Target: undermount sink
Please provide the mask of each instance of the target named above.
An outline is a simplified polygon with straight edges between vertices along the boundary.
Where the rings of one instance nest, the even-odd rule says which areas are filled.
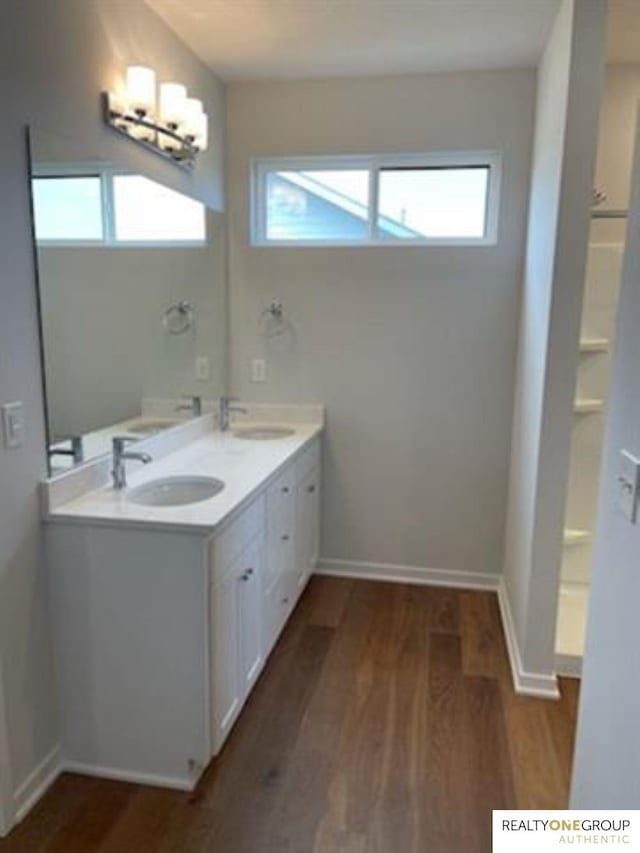
[[[144,506],[159,507],[167,507],[185,505],[205,501],[221,492],[224,488],[224,483],[216,478],[197,476],[176,476],[151,481],[131,490],[127,497],[129,502]]]
[[[257,440],[270,440],[288,437],[295,434],[295,430],[287,427],[273,426],[252,426],[235,429],[233,435],[239,438]]]

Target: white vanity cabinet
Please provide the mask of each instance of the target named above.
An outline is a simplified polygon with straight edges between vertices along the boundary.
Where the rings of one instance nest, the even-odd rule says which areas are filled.
[[[280,633],[308,580],[318,558],[319,527],[320,449],[319,442],[315,441],[286,469],[267,491],[266,500],[267,528],[267,541],[265,579],[263,584],[264,600],[264,646],[270,649]]]
[[[317,560],[319,509],[320,444],[317,436],[289,459],[222,522],[213,535],[171,522],[164,526],[59,521],[47,525],[48,567],[63,763],[69,769],[101,776],[191,790],[212,756],[218,752],[236,720]]]

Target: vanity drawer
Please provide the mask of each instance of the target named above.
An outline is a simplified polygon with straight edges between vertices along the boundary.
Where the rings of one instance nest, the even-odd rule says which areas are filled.
[[[271,591],[281,575],[291,569],[295,563],[295,535],[296,507],[295,498],[296,490],[294,465],[289,465],[267,490],[266,516],[267,520],[267,555],[264,588],[267,593]]]
[[[267,506],[268,524],[271,526],[278,521],[281,516],[287,514],[290,509],[287,508],[292,507],[295,490],[295,485],[294,468],[290,464],[285,470],[272,484],[267,491]]]
[[[314,468],[318,468],[320,464],[320,442],[317,437],[312,443],[297,459],[295,463],[295,470],[296,482],[300,483]]]
[[[219,534],[214,537],[209,543],[209,569],[211,583],[221,579],[224,573],[242,551],[260,531],[264,529],[265,505],[264,495],[260,495],[235,519]]]

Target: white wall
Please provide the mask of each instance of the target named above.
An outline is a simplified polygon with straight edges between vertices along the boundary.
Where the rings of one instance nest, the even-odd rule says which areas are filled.
[[[512,412],[516,332],[524,238],[534,95],[534,70],[514,70],[369,79],[231,84],[228,93],[232,385],[234,393],[253,400],[320,401],[327,405],[323,557],[497,574],[501,568]],[[249,159],[258,156],[428,151],[450,149],[500,149],[504,154],[499,246],[486,248],[251,248],[248,244]],[[259,314],[273,295],[282,299],[294,331],[288,346],[268,346],[260,333]],[[262,385],[250,383],[249,359],[260,354],[267,358],[267,381]]]
[[[600,117],[595,179],[596,186],[607,193],[607,202],[602,206],[616,208],[626,208],[629,203],[637,105],[640,100],[640,64],[609,64],[606,69]]]
[[[640,100],[640,64],[609,64],[606,70],[600,116],[597,160],[594,185],[608,195],[602,208],[626,209],[628,205],[637,107]],[[591,242],[623,243],[625,238],[626,220],[609,220],[595,219],[592,224]]]
[[[505,555],[505,580],[523,671],[553,679],[555,618],[562,547],[563,521],[582,296],[588,236],[590,198],[595,157],[606,4],[563,0],[539,69],[529,226],[521,318]]]
[[[640,205],[640,134],[636,134],[636,160],[632,192],[632,205],[624,264],[605,451],[592,581],[592,592],[582,684],[571,800],[572,808],[637,809],[640,802],[640,740],[637,733],[640,716],[640,621],[637,614],[640,597],[640,523],[632,526],[616,505],[618,454],[623,447],[640,458],[640,393],[638,381],[640,366]]]
[[[56,743],[52,675],[40,553],[38,482],[45,474],[44,431],[30,229],[24,124],[36,120],[40,126],[82,138],[91,154],[117,158],[216,207],[223,207],[224,95],[221,84],[140,0],[115,3],[108,0],[57,0],[52,4],[33,0],[3,0],[0,34],[0,94],[3,103],[2,134],[0,138],[0,182],[3,212],[0,233],[0,402],[24,400],[27,422],[25,447],[17,452],[0,449],[0,667],[10,745],[11,791],[19,789]],[[192,177],[113,133],[102,124],[100,91],[113,86],[126,64],[135,61],[150,63],[162,74],[182,80],[203,99],[211,120],[212,136],[211,148]],[[6,768],[0,755],[0,773]]]

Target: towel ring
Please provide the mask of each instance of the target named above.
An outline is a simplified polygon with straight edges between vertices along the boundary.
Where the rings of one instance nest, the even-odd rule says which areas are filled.
[[[164,311],[163,318],[163,323],[165,330],[171,334],[182,334],[190,329],[193,324],[193,305],[184,299],[171,305]]]
[[[278,299],[273,299],[269,305],[260,313],[260,320],[264,327],[264,332],[267,338],[272,338],[280,336],[284,333],[285,326],[283,305]]]

